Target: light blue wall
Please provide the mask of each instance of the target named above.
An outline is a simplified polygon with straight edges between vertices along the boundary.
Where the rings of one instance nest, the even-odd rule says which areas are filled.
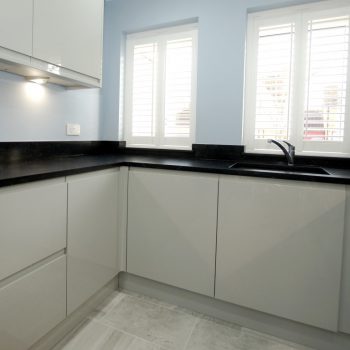
[[[100,94],[100,89],[68,90],[62,87],[50,84],[43,86],[27,82],[21,77],[11,74],[0,72],[0,142],[7,141],[24,141],[87,140],[99,140],[101,131],[100,124],[102,121],[101,117]],[[81,123],[81,137],[69,137],[65,136],[65,126],[66,122]]]
[[[198,17],[199,21],[198,83],[196,143],[229,144],[241,144],[242,117],[245,43],[246,17],[248,11],[308,2],[313,1],[299,0],[292,1],[282,0],[111,0],[107,0],[105,14],[105,47],[103,103],[104,109],[103,131],[102,135],[105,139],[114,140],[118,134],[119,94],[119,69],[122,43],[125,32],[131,32],[159,26]]]
[[[244,57],[244,46],[247,9],[264,8],[288,4],[302,3],[306,0],[287,1],[282,0],[106,0],[105,8],[104,76],[103,89],[67,90],[61,87],[49,84],[43,88],[44,95],[39,100],[36,92],[28,91],[28,84],[23,78],[10,74],[0,72],[0,141],[55,140],[118,140],[119,90],[121,48],[125,32],[134,31],[160,26],[198,17],[199,21],[199,44],[197,122],[196,143],[238,144],[241,142]],[[65,137],[65,126],[66,122],[81,123],[81,137]]]

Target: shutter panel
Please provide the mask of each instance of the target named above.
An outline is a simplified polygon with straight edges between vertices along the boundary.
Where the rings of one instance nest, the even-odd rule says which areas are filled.
[[[133,62],[132,100],[132,137],[153,137],[155,130],[155,104],[157,85],[156,87],[157,61],[157,43],[134,45]]]
[[[289,131],[291,104],[293,71],[294,37],[295,34],[293,22],[279,25],[263,27],[259,27],[256,90],[255,139],[289,139]]]
[[[344,138],[344,131],[346,107],[347,83],[349,52],[349,16],[341,16],[332,18],[312,20],[308,21],[308,28],[306,89],[304,119],[304,131],[303,135],[304,141],[343,142]]]
[[[169,41],[167,41],[166,47],[166,65],[165,88],[165,104],[164,127],[164,138],[172,137],[189,138],[190,133],[192,110],[192,79],[193,74],[192,70],[193,54],[193,42],[192,37]]]

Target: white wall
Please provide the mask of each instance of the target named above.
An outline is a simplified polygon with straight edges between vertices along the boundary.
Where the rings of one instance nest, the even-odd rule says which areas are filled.
[[[198,78],[196,143],[229,144],[241,144],[244,68],[245,37],[247,12],[257,10],[313,1],[301,0],[290,1],[286,0],[111,0],[107,0],[105,16],[105,36],[104,89],[103,99],[104,113],[103,130],[102,134],[105,139],[114,140],[118,134],[120,60],[122,43],[125,38],[125,33],[157,27],[193,18],[198,18],[199,28]]]

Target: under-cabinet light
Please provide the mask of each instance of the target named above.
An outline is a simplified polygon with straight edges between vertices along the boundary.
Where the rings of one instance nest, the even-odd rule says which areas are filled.
[[[26,80],[30,82],[36,83],[37,84],[42,85],[46,84],[49,80],[49,77],[26,77]]]

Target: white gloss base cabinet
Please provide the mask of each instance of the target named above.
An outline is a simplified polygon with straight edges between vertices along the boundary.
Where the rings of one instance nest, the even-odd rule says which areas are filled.
[[[347,186],[347,200],[345,220],[345,226],[344,249],[342,283],[341,295],[340,314],[339,330],[345,333],[350,334],[350,186]]]
[[[65,248],[66,246],[66,227],[67,187],[64,178],[63,178],[22,185],[0,188],[0,281],[5,278]]]
[[[119,168],[105,171],[67,177],[68,187],[68,240],[67,257],[68,261],[67,272],[67,309],[68,315],[117,275],[117,217]]]
[[[0,0],[0,46],[7,49],[30,56],[32,55],[32,32],[33,0]]]
[[[59,323],[66,317],[66,257],[63,255],[8,284],[2,287],[0,282],[0,348],[3,350],[26,350]]]
[[[216,284],[216,298],[261,311],[328,330],[337,331],[341,275],[345,201],[345,186],[278,180],[260,179],[244,177],[222,176],[220,180]]]
[[[204,174],[184,172],[140,169],[132,168],[129,173],[128,206],[127,262],[127,272],[154,280],[209,296],[214,296],[215,256],[217,208],[218,176]]]

